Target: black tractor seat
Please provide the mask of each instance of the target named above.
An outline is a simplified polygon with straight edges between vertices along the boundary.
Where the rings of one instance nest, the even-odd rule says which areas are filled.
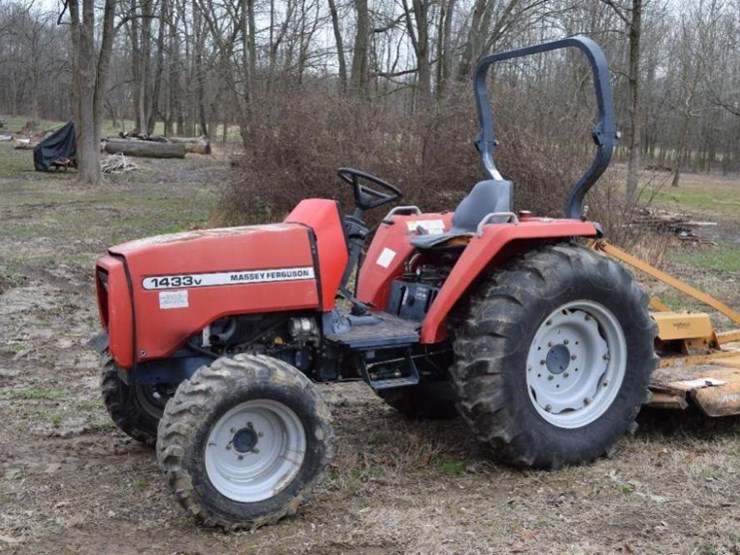
[[[505,180],[486,180],[477,183],[471,191],[458,205],[453,215],[451,228],[446,232],[439,234],[425,234],[416,236],[411,240],[411,244],[420,249],[428,249],[442,245],[453,239],[473,236],[483,218],[492,213],[511,213],[513,203],[513,185],[511,181]],[[488,223],[504,223],[510,220],[509,215],[491,217]]]

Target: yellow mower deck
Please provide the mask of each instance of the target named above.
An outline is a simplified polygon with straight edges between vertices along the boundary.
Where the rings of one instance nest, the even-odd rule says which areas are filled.
[[[658,368],[653,374],[650,388],[653,393],[650,405],[661,408],[686,409],[691,402],[696,405],[709,416],[724,416],[740,414],[740,344],[735,343],[735,352],[727,351],[731,356],[727,358],[714,358],[707,363],[690,365],[666,366]]]
[[[684,409],[693,403],[709,416],[727,416],[740,414],[740,329],[724,332],[715,332],[708,314],[670,311],[658,298],[651,298],[652,316],[658,325],[658,337],[656,341],[656,351],[660,357],[658,369],[653,373],[650,388],[653,394],[649,405],[659,408]],[[725,304],[634,257],[602,240],[590,242],[590,247],[616,259],[665,283],[715,309],[740,326],[740,315]]]

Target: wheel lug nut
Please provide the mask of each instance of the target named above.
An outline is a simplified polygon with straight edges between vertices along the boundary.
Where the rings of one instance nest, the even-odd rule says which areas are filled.
[[[590,399],[585,397],[583,401],[584,405],[588,405],[590,403]]]
[[[252,448],[252,453],[257,454],[260,452],[259,449],[255,448],[253,450]]]
[[[264,433],[263,432],[259,432],[258,435],[258,437],[263,437],[264,435]]]
[[[548,377],[548,381],[552,381],[554,378],[554,377],[551,373]]]
[[[235,428],[231,428],[230,431],[230,433],[234,434],[236,431],[236,429]]]
[[[243,460],[244,458],[244,456],[242,455],[238,455],[238,460]]]
[[[567,345],[569,344],[569,340],[565,339],[563,342],[563,345]]]
[[[577,356],[576,358],[576,355],[572,355],[571,358],[571,360],[576,360]]]
[[[226,450],[231,450],[232,446],[231,448],[231,443],[229,443],[228,445],[227,443]]]
[[[603,387],[607,387],[608,383],[607,381],[603,382],[602,385]]]
[[[548,347],[552,347],[553,346],[553,342],[551,341],[549,341],[547,345]]]
[[[547,412],[551,412],[552,410],[552,409],[551,405],[546,405],[545,410]]]
[[[253,426],[252,422],[247,422],[246,425],[246,427],[251,428],[249,429],[253,428]]]
[[[569,372],[568,374],[567,372],[563,374],[564,379],[565,378],[569,377]]]
[[[603,357],[604,360],[609,360],[610,358],[610,356],[608,352],[604,354]]]
[[[543,358],[540,362],[541,365],[545,365],[546,363],[546,362]]]

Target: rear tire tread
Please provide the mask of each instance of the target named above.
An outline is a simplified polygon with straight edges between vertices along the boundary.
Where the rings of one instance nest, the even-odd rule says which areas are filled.
[[[471,297],[467,320],[460,326],[454,345],[456,362],[450,370],[458,397],[458,410],[473,431],[477,440],[494,459],[517,466],[556,469],[564,464],[587,463],[613,452],[616,442],[608,438],[594,441],[594,446],[588,455],[578,460],[564,460],[559,454],[544,452],[542,446],[532,439],[534,434],[514,418],[505,395],[507,350],[517,343],[512,338],[521,332],[517,326],[527,322],[526,306],[531,306],[532,297],[544,294],[554,273],[566,281],[582,272],[585,266],[595,266],[599,269],[592,272],[593,276],[600,272],[616,288],[629,291],[629,295],[642,310],[634,314],[634,325],[654,337],[657,329],[646,310],[649,300],[646,294],[636,286],[630,274],[622,266],[591,250],[573,245],[555,245],[536,249],[512,260],[506,268],[491,276]],[[637,397],[641,403],[649,399],[648,381],[657,361],[651,345],[637,386],[645,392]],[[634,419],[641,408],[638,403],[625,414],[626,418],[617,426],[625,432],[634,432]],[[530,288],[521,285],[529,283],[536,287]],[[545,302],[547,298],[541,297],[538,302]]]

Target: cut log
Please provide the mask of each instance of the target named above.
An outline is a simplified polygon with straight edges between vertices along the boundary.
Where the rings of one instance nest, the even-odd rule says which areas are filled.
[[[163,158],[184,158],[186,152],[185,145],[181,144],[136,140],[116,140],[108,140],[105,145],[105,151],[110,154],[123,154],[127,156],[138,157]]]
[[[172,143],[185,144],[186,152],[200,154],[211,154],[211,146],[208,137],[204,136],[198,137],[169,137],[169,139]]]
[[[33,150],[38,143],[33,142],[29,139],[14,139],[14,150]]]

